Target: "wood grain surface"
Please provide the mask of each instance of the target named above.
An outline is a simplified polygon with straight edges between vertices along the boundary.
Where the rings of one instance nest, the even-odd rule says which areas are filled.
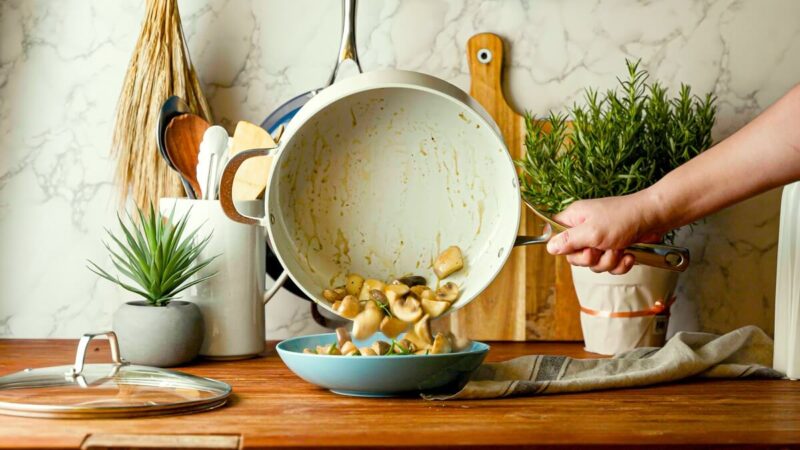
[[[243,448],[390,448],[411,447],[444,448],[449,446],[493,448],[641,448],[645,446],[699,448],[800,448],[800,383],[788,381],[693,381],[649,388],[549,396],[475,401],[429,402],[417,398],[371,399],[342,397],[309,384],[293,375],[273,352],[271,343],[266,355],[246,361],[222,362],[199,362],[179,369],[193,374],[215,378],[232,384],[234,394],[229,405],[214,411],[191,415],[129,419],[85,420],[27,419],[0,415],[0,448],[79,448],[83,443],[106,442],[115,437],[129,440],[131,434],[143,436],[141,442],[165,442],[163,436],[188,435],[214,436],[207,443],[228,436],[238,437]],[[30,367],[71,364],[77,340],[0,340],[0,376]],[[496,361],[534,353],[589,357],[577,343],[499,343],[493,345],[488,360]],[[106,341],[91,342],[88,362],[108,362],[108,350]]]
[[[475,339],[495,341],[556,340],[561,341],[582,340],[577,297],[572,282],[571,272],[566,260],[549,255],[542,244],[514,249],[502,271],[485,292],[460,311],[450,316],[450,327],[455,332]],[[480,103],[494,119],[503,135],[512,158],[518,159],[524,156],[525,125],[524,118],[509,105],[503,92],[502,79],[504,44],[499,36],[489,33],[481,33],[469,39],[467,49],[471,80],[470,95]],[[529,235],[540,235],[543,229],[543,222],[523,205],[519,233]]]

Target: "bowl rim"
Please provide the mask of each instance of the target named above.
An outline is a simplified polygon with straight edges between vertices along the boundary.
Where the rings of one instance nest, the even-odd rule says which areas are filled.
[[[366,357],[363,360],[379,360],[429,358],[445,358],[450,357],[482,354],[487,353],[492,348],[489,344],[479,341],[471,340],[473,349],[456,352],[437,354],[431,354],[419,355],[415,354],[401,355],[378,355]],[[330,337],[336,338],[336,332],[329,333],[321,333],[309,335],[296,336],[282,340],[274,347],[280,356],[284,353],[306,357],[339,358],[345,355],[325,355],[305,353],[292,350],[285,348],[285,344],[301,339],[313,338]]]

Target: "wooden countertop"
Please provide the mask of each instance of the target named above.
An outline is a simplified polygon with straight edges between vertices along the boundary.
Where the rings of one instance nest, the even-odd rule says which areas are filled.
[[[124,435],[136,434],[127,445],[145,446],[148,441],[161,448],[182,443],[190,447],[223,448],[290,448],[307,447],[354,448],[418,446],[431,447],[461,446],[551,448],[672,446],[703,447],[800,447],[800,383],[787,381],[696,381],[641,389],[480,401],[429,402],[414,398],[372,399],[342,397],[313,386],[292,375],[271,349],[264,357],[235,362],[199,362],[180,370],[229,382],[235,393],[228,405],[218,410],[194,415],[114,420],[48,420],[0,416],[0,448],[101,448],[104,442],[125,443]],[[70,364],[74,357],[76,340],[0,340],[0,376],[25,368]],[[495,361],[533,353],[590,357],[576,344],[546,343],[494,343],[488,359]],[[102,362],[108,361],[106,343],[92,342],[89,361]],[[173,435],[201,435],[180,440]]]

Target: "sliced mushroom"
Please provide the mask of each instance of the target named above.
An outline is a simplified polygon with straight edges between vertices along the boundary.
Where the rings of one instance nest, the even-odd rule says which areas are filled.
[[[430,324],[430,316],[426,314],[418,321],[414,325],[414,332],[417,337],[423,342],[428,345],[418,347],[426,348],[432,344],[433,339],[431,335]]]
[[[438,317],[444,313],[450,306],[450,302],[433,300],[423,299],[421,302],[422,310],[432,318]]]
[[[451,246],[444,250],[435,260],[433,267],[435,273],[439,279],[443,279],[455,272],[463,268],[463,259],[461,251],[458,246]]]
[[[398,341],[403,347],[409,350],[409,352],[414,352],[417,350],[416,345],[412,342],[404,338]]]
[[[325,289],[322,293],[323,298],[328,301],[328,302],[333,303],[340,300],[344,297],[344,294],[341,294],[335,290],[329,289]]]
[[[316,354],[316,351],[313,350],[309,348],[304,348],[303,351],[304,354]]]
[[[380,331],[386,336],[393,339],[403,332],[407,329],[409,324],[400,320],[395,317],[386,316],[382,320],[380,327]]]
[[[359,351],[353,342],[349,341],[347,341],[344,345],[340,347],[340,351],[342,355],[351,356],[355,354],[359,354]]]
[[[473,342],[468,338],[461,336],[457,336],[452,333],[448,333],[452,347],[454,351],[461,351],[470,348]]]
[[[341,301],[339,307],[334,309],[339,315],[348,319],[354,319],[359,314],[360,310],[360,303],[355,297],[351,295],[346,295]]]
[[[431,343],[430,339],[426,341],[426,340],[416,334],[415,328],[411,328],[404,336],[404,339],[413,343],[416,349],[428,349]]]
[[[406,322],[412,323],[418,320],[422,316],[423,312],[420,305],[420,302],[416,299],[409,297],[397,299],[390,303],[390,308],[391,312],[396,318]]]
[[[403,297],[409,293],[410,289],[407,285],[398,283],[399,284],[390,284],[385,286],[384,290],[388,296],[391,292],[396,297]]]
[[[366,308],[355,317],[352,332],[352,336],[356,339],[366,339],[376,332],[379,328],[384,315],[382,311],[376,307],[377,308]]]
[[[378,289],[374,289],[370,291],[370,296],[372,300],[381,304],[382,305],[386,306],[389,304],[389,300],[383,291],[377,290]]]
[[[346,277],[345,287],[347,294],[351,295],[358,296],[362,288],[364,282],[364,278],[357,274],[350,273]]]
[[[347,328],[343,327],[336,328],[337,344],[341,350],[346,342],[351,342],[351,338]]]
[[[382,291],[385,285],[382,281],[374,279],[368,279],[363,282],[359,295],[358,299],[362,301],[369,300],[371,299],[370,292],[372,290],[380,290]]]
[[[341,355],[341,353],[337,347],[335,343],[333,343],[323,346],[318,345],[316,348],[316,353],[320,355]]]
[[[389,352],[390,348],[390,344],[384,341],[378,340],[372,344],[370,348],[377,354],[375,355],[384,355]]]
[[[368,347],[362,347],[358,349],[362,357],[363,356],[377,356],[377,354],[372,348]]]
[[[405,276],[407,277],[402,277],[394,281],[410,287],[421,285],[426,285],[427,281],[424,277],[420,276]]]
[[[410,341],[402,340],[400,341],[395,341],[392,345],[392,353],[397,354],[406,354],[413,353],[411,349],[413,344],[409,345]]]
[[[339,286],[333,289],[335,293],[342,296],[343,298],[346,294],[347,295],[346,289],[344,285],[340,286]]]
[[[422,292],[420,298],[423,299],[435,300],[436,299],[436,295],[434,290],[429,288]]]
[[[418,285],[410,288],[410,294],[408,295],[411,295],[419,299],[422,298],[425,293],[428,292],[433,295],[433,293],[432,289],[427,286],[422,285]],[[429,297],[434,299],[434,296]]]
[[[451,282],[447,282],[436,290],[436,300],[441,301],[449,302],[451,303],[458,299],[460,293],[458,287],[455,283]]]
[[[452,345],[449,338],[445,334],[441,333],[437,333],[437,334],[430,349],[430,354],[440,354],[451,353],[452,349]]]

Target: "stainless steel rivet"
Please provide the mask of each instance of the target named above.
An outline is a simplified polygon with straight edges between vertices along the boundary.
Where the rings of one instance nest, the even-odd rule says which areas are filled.
[[[488,49],[484,48],[477,50],[477,58],[479,62],[483,64],[487,64],[492,61],[492,56],[493,58],[492,52]]]

